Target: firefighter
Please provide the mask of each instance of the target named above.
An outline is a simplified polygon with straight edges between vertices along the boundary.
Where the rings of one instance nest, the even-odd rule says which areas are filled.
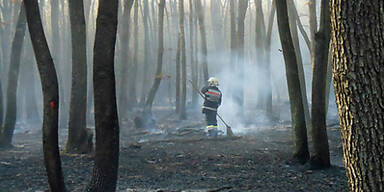
[[[202,87],[201,92],[204,96],[204,102],[202,108],[202,113],[204,113],[205,114],[208,133],[209,136],[213,137],[217,136],[218,132],[217,119],[216,120],[217,110],[218,108],[221,104],[222,98],[222,94],[218,87],[219,84],[217,79],[213,77],[210,77],[208,81],[208,86]]]

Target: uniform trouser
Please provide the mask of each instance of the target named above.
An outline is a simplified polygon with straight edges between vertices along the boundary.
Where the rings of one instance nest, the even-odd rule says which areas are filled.
[[[217,128],[217,120],[216,118],[217,112],[212,110],[207,109],[204,109],[203,113],[204,112],[206,117],[206,121],[207,127]]]

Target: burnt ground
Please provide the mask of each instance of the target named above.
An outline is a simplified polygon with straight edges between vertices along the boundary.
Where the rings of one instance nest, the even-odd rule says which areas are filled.
[[[309,170],[309,165],[297,165],[289,163],[292,151],[291,129],[288,123],[278,122],[252,132],[252,125],[249,131],[236,134],[241,137],[229,138],[224,136],[214,139],[207,139],[202,131],[203,121],[196,122],[192,119],[201,119],[201,115],[192,115],[187,121],[179,121],[172,115],[167,114],[157,120],[157,128],[152,130],[133,130],[130,121],[126,121],[121,129],[121,139],[118,191],[260,191],[301,191],[305,192],[312,191],[347,191],[347,185],[345,173],[342,162],[342,150],[339,131],[337,124],[329,125],[328,130],[332,167],[325,170]],[[41,138],[41,132],[25,130],[14,135],[14,148],[6,151],[0,151],[0,191],[9,192],[20,192],[24,191],[33,192],[48,191],[48,186],[43,161]],[[66,184],[69,191],[81,191],[90,179],[90,174],[93,164],[93,155],[70,155],[62,153],[62,163]],[[59,134],[65,138],[66,130],[62,129]],[[60,140],[62,149],[65,141]]]

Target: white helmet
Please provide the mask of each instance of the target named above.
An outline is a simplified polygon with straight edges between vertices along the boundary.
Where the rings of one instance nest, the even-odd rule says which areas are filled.
[[[210,77],[208,80],[208,85],[211,86],[218,86],[219,85],[218,80],[214,77]]]

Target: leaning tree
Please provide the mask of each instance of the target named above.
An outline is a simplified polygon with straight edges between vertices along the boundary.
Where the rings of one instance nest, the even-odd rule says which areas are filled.
[[[307,132],[304,111],[304,106],[302,101],[301,86],[299,77],[298,64],[294,46],[289,26],[288,14],[287,9],[287,0],[276,0],[276,9],[279,32],[285,63],[286,72],[289,94],[290,106],[291,112],[292,126],[294,133],[294,159],[298,160],[302,164],[306,162],[309,158],[309,154],[307,136]]]

